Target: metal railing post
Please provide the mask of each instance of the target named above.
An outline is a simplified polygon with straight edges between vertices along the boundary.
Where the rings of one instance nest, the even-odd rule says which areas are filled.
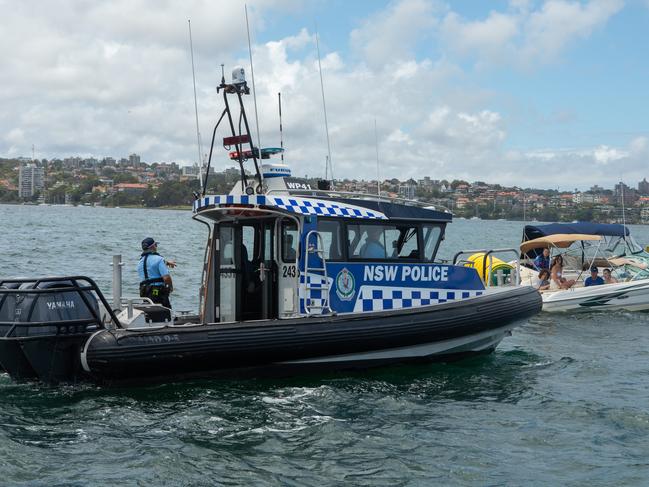
[[[121,311],[122,287],[122,268],[123,264],[121,254],[117,255],[114,255],[112,264],[113,270],[112,288],[113,294],[113,309]]]

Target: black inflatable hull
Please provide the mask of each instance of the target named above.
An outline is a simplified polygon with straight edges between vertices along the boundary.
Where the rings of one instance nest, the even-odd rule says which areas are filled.
[[[82,362],[85,373],[97,382],[145,381],[176,377],[201,376],[238,376],[300,373],[304,371],[370,367],[400,362],[444,360],[493,350],[500,341],[520,320],[540,312],[542,304],[538,291],[528,287],[509,290],[468,300],[414,309],[347,315],[264,321],[249,323],[172,326],[154,329],[98,331],[88,340],[82,353]]]
[[[74,336],[13,337],[0,339],[0,362],[7,373],[15,380],[26,380],[37,379],[47,383],[54,384],[61,382],[77,381],[84,378],[80,366],[81,350],[91,334],[82,334]]]

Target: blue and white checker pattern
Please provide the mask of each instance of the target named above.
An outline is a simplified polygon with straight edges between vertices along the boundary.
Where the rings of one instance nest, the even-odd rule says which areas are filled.
[[[438,289],[408,288],[402,288],[371,286],[362,286],[359,291],[359,294],[355,303],[354,312],[377,311],[416,307],[438,304],[456,300],[461,300],[482,295],[484,291],[478,290],[460,290]]]
[[[306,281],[302,275],[300,278],[300,287],[299,291],[300,305],[300,309],[302,313],[306,312],[307,299],[308,299],[314,313],[322,312],[326,311],[322,308],[327,300],[326,299],[324,294],[325,290],[321,289],[325,283],[324,276],[318,274],[310,273],[306,275]],[[332,289],[333,279],[329,277],[328,280],[330,291]],[[307,286],[311,286],[310,293],[310,298],[307,290]],[[331,304],[329,300],[329,305]]]
[[[337,216],[353,218],[370,219],[388,219],[383,213],[360,207],[324,200],[289,197],[273,197],[266,198],[274,201],[274,205],[291,212],[309,215],[326,216]]]
[[[294,213],[306,215],[329,216],[335,216],[364,219],[388,219],[383,213],[352,205],[332,201],[309,198],[302,198],[286,196],[246,195],[218,195],[204,197],[194,201],[194,213],[205,207],[212,206],[237,204],[273,207]]]

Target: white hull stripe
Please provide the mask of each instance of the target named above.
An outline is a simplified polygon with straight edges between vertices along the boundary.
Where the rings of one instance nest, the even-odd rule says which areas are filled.
[[[336,355],[299,360],[279,362],[281,364],[310,364],[340,362],[357,362],[381,360],[395,360],[413,358],[422,358],[445,354],[468,352],[479,352],[496,346],[511,330],[516,325],[509,325],[497,329],[443,341],[404,347],[352,354]]]

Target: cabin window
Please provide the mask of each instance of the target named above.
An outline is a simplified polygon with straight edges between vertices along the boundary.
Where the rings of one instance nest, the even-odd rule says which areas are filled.
[[[329,261],[339,261],[343,259],[342,250],[342,237],[341,222],[333,220],[319,219],[317,225],[317,230],[322,238],[325,259]]]
[[[219,234],[220,246],[220,263],[221,267],[228,266],[234,266],[234,228],[225,226],[221,226]]]
[[[294,221],[286,219],[282,221],[281,231],[282,243],[282,260],[287,263],[291,262],[295,264],[299,239],[297,225]]]
[[[430,225],[426,224],[422,226],[423,233],[423,237],[424,259],[431,262],[435,259],[440,240],[441,233],[442,231],[442,227],[438,225]]]
[[[256,238],[256,231],[255,227],[246,225],[241,227],[242,229],[242,249],[244,264],[253,262],[257,257],[256,247],[260,247]]]
[[[373,225],[353,224],[348,226],[348,240],[349,258],[354,259],[370,259],[374,260],[397,259],[419,259],[418,229],[416,225],[409,224],[399,225]]]

